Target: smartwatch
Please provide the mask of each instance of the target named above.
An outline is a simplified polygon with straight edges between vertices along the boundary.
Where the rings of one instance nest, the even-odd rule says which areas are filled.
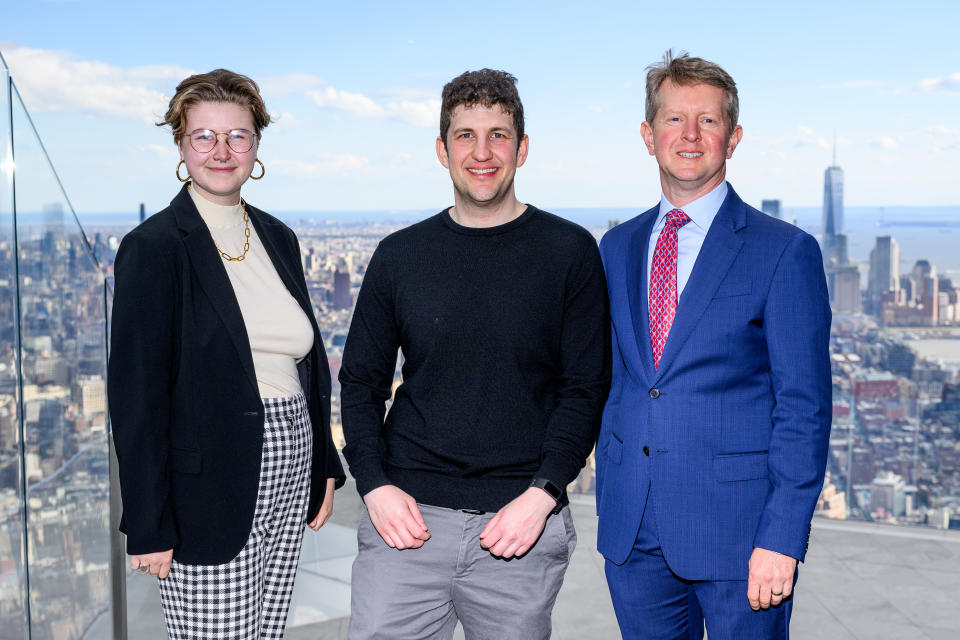
[[[541,489],[551,496],[555,501],[559,503],[563,494],[563,490],[546,478],[538,477],[534,477],[529,486]]]

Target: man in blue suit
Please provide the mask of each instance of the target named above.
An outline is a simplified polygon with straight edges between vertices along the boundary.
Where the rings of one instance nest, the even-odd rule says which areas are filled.
[[[710,640],[787,638],[797,563],[804,558],[812,514],[824,477],[831,417],[831,384],[828,346],[831,317],[820,251],[814,238],[745,204],[725,180],[725,165],[742,137],[735,82],[718,64],[668,51],[662,62],[649,67],[643,139],[659,164],[662,193],[659,205],[608,232],[600,243],[608,284],[613,333],[613,380],[597,448],[598,548],[606,559],[606,576],[624,638],[702,638],[705,623]]]

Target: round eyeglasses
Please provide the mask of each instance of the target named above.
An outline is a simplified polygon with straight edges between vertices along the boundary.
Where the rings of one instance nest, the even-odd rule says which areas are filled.
[[[245,153],[251,150],[256,138],[254,133],[245,129],[235,129],[225,132],[218,132],[207,129],[198,129],[188,133],[191,147],[199,153],[207,153],[214,149],[221,135],[226,136],[226,143],[231,150],[237,153]]]

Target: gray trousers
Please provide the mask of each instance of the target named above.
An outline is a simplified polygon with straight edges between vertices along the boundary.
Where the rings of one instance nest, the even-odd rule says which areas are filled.
[[[432,537],[419,549],[397,550],[389,547],[379,535],[367,516],[362,516],[358,531],[359,552],[353,564],[351,612],[348,640],[450,640],[459,619],[468,640],[539,640],[551,636],[551,612],[576,543],[576,535],[569,507],[549,517],[539,541],[522,557],[505,560],[494,557],[480,546],[479,535],[495,513],[477,514],[420,504],[419,507]]]

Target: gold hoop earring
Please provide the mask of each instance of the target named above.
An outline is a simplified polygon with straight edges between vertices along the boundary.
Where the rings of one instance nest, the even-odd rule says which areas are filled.
[[[191,178],[189,171],[186,178],[182,178],[179,173],[180,166],[186,164],[182,159],[178,164],[176,168],[176,176],[180,182],[188,182]]]
[[[262,179],[265,174],[265,168],[263,163],[258,158],[254,161],[259,164],[261,169],[261,173],[260,176],[253,176],[251,172],[250,178],[254,180],[258,180]]]

